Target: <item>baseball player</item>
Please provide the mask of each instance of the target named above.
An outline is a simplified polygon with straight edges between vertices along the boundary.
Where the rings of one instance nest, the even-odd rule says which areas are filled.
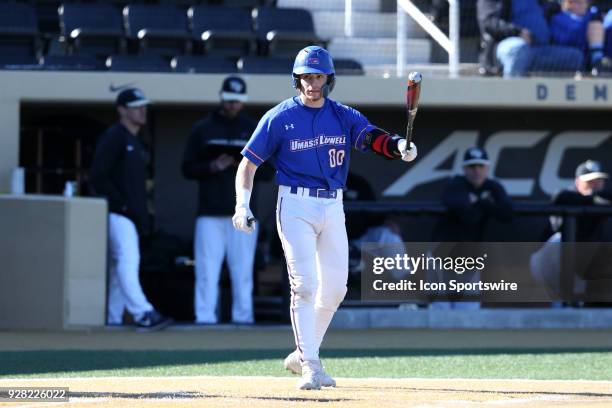
[[[279,185],[276,213],[277,228],[286,258],[291,288],[291,319],[297,349],[285,359],[285,368],[301,376],[298,389],[318,389],[322,386],[335,386],[335,381],[324,372],[319,357],[319,347],[335,312],[345,295],[348,273],[348,244],[342,200],[352,147],[362,152],[369,150],[388,159],[415,160],[417,153],[415,144],[407,146],[404,138],[389,133],[373,125],[358,111],[327,98],[335,83],[335,73],[332,58],[326,50],[317,46],[310,46],[301,50],[296,57],[293,69],[293,86],[299,94],[280,103],[265,114],[242,152],[244,157],[239,166],[236,178],[237,203],[233,223],[236,229],[247,232],[254,231],[253,216],[249,205],[255,172],[259,165],[270,159],[276,168],[276,180]]]

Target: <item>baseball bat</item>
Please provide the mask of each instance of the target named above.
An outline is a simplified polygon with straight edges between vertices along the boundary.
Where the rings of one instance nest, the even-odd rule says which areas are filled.
[[[410,145],[413,135],[413,127],[418,107],[421,88],[422,76],[420,72],[413,71],[408,74],[408,80],[406,94],[406,100],[407,122],[406,135],[407,149],[410,149]]]

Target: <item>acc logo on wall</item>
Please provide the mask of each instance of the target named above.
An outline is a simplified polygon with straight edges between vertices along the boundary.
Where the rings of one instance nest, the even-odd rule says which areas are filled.
[[[560,171],[564,158],[572,150],[593,151],[612,137],[612,131],[590,131],[576,130],[557,133],[543,130],[499,131],[490,135],[483,144],[490,157],[490,175],[500,181],[511,196],[521,196],[526,197],[534,195],[537,184],[542,192],[548,195],[553,195],[561,189],[573,185],[573,178],[563,178]],[[420,185],[445,179],[461,172],[461,161],[464,152],[471,147],[479,144],[479,131],[454,131],[431,150],[418,158],[408,170],[383,190],[383,196],[392,197],[405,196]],[[501,163],[499,159],[504,150],[511,149],[515,152],[524,150],[525,155],[548,138],[549,140],[544,155],[530,162],[526,159],[515,163]],[[533,173],[528,176],[512,177],[507,175],[508,171],[500,172],[500,167],[528,169]],[[444,163],[454,156],[452,168],[440,169]]]

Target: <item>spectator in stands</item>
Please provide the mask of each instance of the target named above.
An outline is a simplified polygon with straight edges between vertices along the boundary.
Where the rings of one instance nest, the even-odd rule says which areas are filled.
[[[549,0],[478,0],[477,7],[479,24],[482,38],[482,48],[480,60],[482,74],[498,74],[503,68],[503,76],[507,78],[524,76],[533,71],[562,72],[577,72],[583,67],[583,56],[580,50],[573,47],[551,45],[551,38],[548,17],[553,12],[558,11],[558,4]]]
[[[96,149],[90,173],[90,181],[93,194],[108,199],[109,212],[109,233],[110,273],[108,295],[107,324],[122,324],[125,308],[131,314],[137,326],[144,329],[160,329],[170,324],[173,320],[163,316],[155,310],[144,294],[139,279],[140,254],[139,235],[149,233],[149,219],[146,188],[148,154],[138,135],[141,128],[146,124],[148,100],[140,89],[130,88],[119,92],[116,103],[120,121],[112,126],[101,136]]]
[[[595,74],[612,70],[612,60],[604,55],[604,31],[601,12],[595,7],[589,8],[589,0],[562,0],[562,10],[552,16],[550,24],[551,28],[551,37],[554,44],[573,47],[579,49],[585,57],[585,69],[589,69]]]
[[[612,58],[612,8],[606,15],[603,22],[603,26],[605,31],[604,53],[607,57]]]
[[[561,231],[563,223],[561,217],[557,216],[550,217],[550,226],[546,234],[547,240],[543,247],[532,255],[530,262],[532,272],[536,280],[546,285],[555,298],[560,295],[561,251],[560,242],[574,239],[578,242],[597,242],[610,241],[610,229],[606,216],[598,215],[581,215],[576,221],[576,237],[563,237]],[[600,163],[592,160],[587,160],[579,165],[576,170],[574,188],[562,190],[553,197],[552,203],[557,205],[580,206],[612,206],[612,192],[604,190],[608,174],[602,171]],[[589,284],[583,278],[592,278],[605,272],[606,267],[592,267],[590,263],[596,260],[596,247],[582,246],[579,254],[580,260],[574,264],[576,274],[574,284],[575,293],[581,294],[588,289]]]
[[[502,185],[488,176],[489,170],[489,159],[485,150],[477,147],[472,147],[465,152],[463,159],[463,175],[457,175],[449,181],[442,194],[442,202],[448,211],[447,215],[440,219],[434,230],[433,240],[445,242],[479,242],[483,240],[484,229],[489,219],[493,218],[503,222],[510,222],[513,217],[513,207],[511,201]]]
[[[229,76],[224,80],[220,93],[221,105],[206,118],[196,123],[192,130],[185,149],[182,170],[186,178],[199,181],[198,217],[195,228],[194,252],[195,256],[195,286],[194,303],[196,323],[203,324],[214,324],[218,322],[217,309],[220,276],[224,259],[226,255],[232,286],[232,322],[239,324],[250,324],[254,322],[252,299],[253,285],[253,271],[257,234],[245,234],[234,229],[232,222],[235,200],[234,183],[241,150],[247,142],[255,128],[255,123],[242,112],[244,104],[247,100],[247,90],[245,81],[239,77]]]

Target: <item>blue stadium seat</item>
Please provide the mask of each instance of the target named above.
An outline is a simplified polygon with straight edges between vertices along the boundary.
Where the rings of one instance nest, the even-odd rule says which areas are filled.
[[[186,10],[172,5],[127,5],[123,11],[128,39],[136,45],[140,54],[152,54],[170,57],[174,55],[187,54],[191,52],[191,39],[188,30],[188,22]]]
[[[38,22],[38,26],[40,33],[44,35],[46,34],[56,36],[60,34],[60,27],[58,10],[63,1],[59,0],[37,0],[29,2],[34,6]]]
[[[126,49],[123,22],[120,10],[114,6],[106,3],[86,4],[76,4],[66,3],[59,7],[60,25],[61,32],[68,43],[70,54],[87,54],[105,57],[112,54],[125,53]]]
[[[257,17],[255,21],[257,36],[263,49],[262,51],[270,55],[294,56],[299,49],[309,45],[319,45],[326,46],[325,42],[316,35],[311,14],[308,10],[297,8],[289,8],[261,7],[256,10]]]
[[[238,62],[238,66],[241,73],[256,74],[282,74],[290,76],[293,68],[294,59],[289,57],[270,57],[248,56],[241,58]]]
[[[31,56],[15,55],[4,55],[0,54],[0,70],[37,70],[41,68],[41,67],[37,58]]]
[[[230,59],[220,56],[177,56],[170,62],[175,72],[188,73],[225,73],[229,74],[238,72],[236,62]]]
[[[194,41],[198,44],[202,44],[202,53],[237,57],[250,54],[255,50],[255,34],[253,31],[253,23],[251,12],[244,9],[218,6],[196,6],[189,9],[189,13],[192,23],[192,30]]]
[[[221,5],[228,7],[237,7],[251,9],[261,6],[261,2],[258,0],[220,0],[215,3],[219,3]]]
[[[355,60],[349,59],[334,59],[334,64],[335,70],[337,75],[364,75],[365,73],[363,68],[361,64]]]
[[[32,58],[38,56],[40,49],[39,37],[37,20],[34,8],[28,4],[12,3],[0,3],[0,55],[18,57],[27,57]]]
[[[152,55],[132,56],[134,55],[115,55],[107,57],[106,66],[110,71],[127,72],[172,72],[170,62],[165,58],[160,56]]]
[[[42,69],[46,70],[61,71],[89,71],[106,70],[105,66],[103,62],[93,56],[87,55],[47,55],[42,58]]]

